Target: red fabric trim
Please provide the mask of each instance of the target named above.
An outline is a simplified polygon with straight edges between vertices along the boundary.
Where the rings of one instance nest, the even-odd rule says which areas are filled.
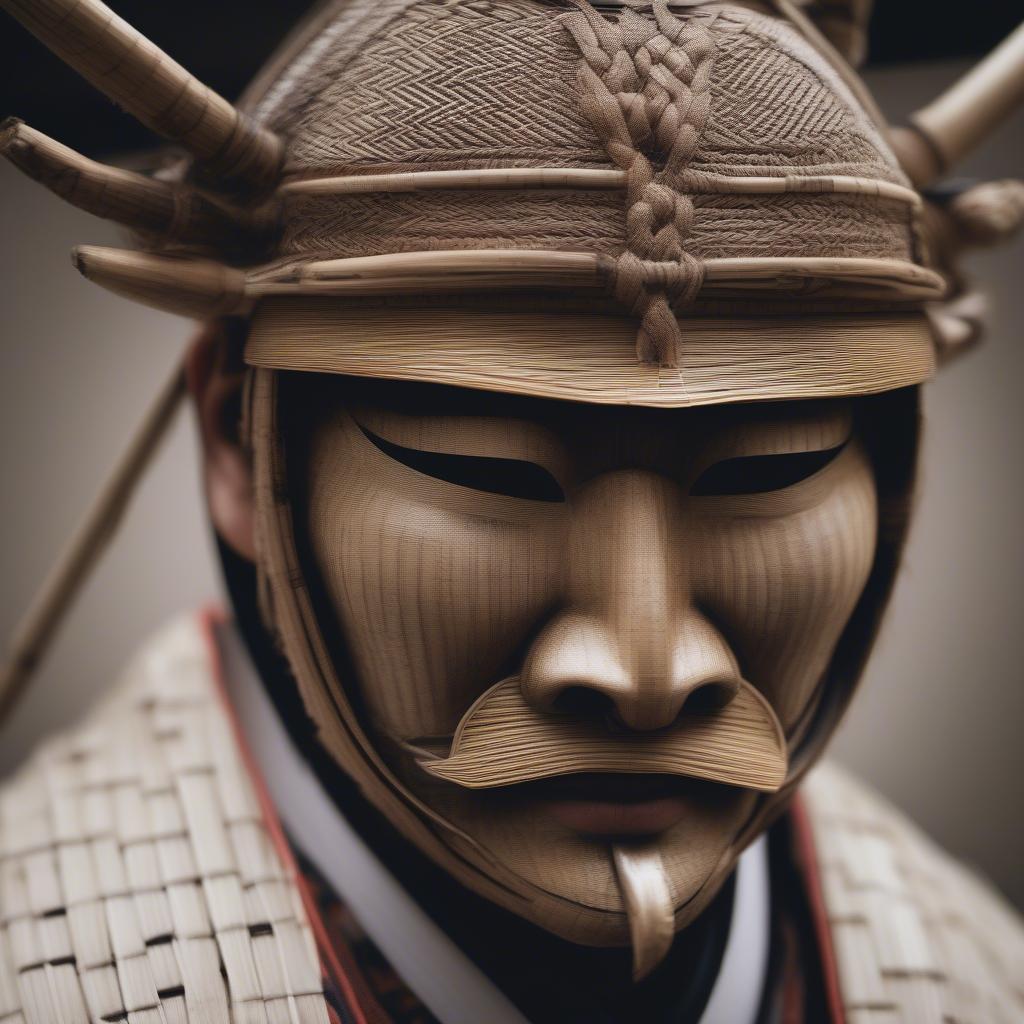
[[[802,873],[820,954],[825,994],[830,1020],[834,1024],[845,1024],[846,1019],[842,1001],[835,953],[822,888],[816,848],[809,815],[799,794],[791,802],[789,812],[792,828],[794,851],[798,867]]]
[[[783,948],[782,979],[778,989],[779,997],[779,1019],[782,1024],[806,1024],[805,991],[805,980],[799,959],[799,940],[796,928],[784,916],[779,925],[780,944]]]
[[[265,825],[275,848],[292,880],[298,889],[313,932],[320,957],[322,972],[332,980],[345,998],[356,1024],[367,1024],[351,982],[341,965],[329,940],[323,923],[296,862],[257,764],[248,746],[245,736],[230,700],[225,680],[222,660],[216,637],[216,629],[229,621],[226,613],[218,606],[210,606],[199,612],[199,623],[206,645],[213,677],[223,707],[231,724],[237,745],[255,790]]]

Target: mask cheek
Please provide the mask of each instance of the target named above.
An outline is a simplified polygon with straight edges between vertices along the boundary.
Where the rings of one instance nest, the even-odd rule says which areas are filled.
[[[846,473],[820,502],[799,512],[779,517],[749,517],[706,523],[696,579],[698,597],[722,629],[739,662],[743,675],[766,694],[787,732],[796,724],[815,692],[868,579],[876,550],[877,511],[873,479],[866,461],[858,453],[858,472]]]
[[[401,739],[450,735],[471,703],[506,671],[555,595],[558,569],[552,556],[559,548],[556,524],[483,520],[431,504],[423,504],[388,489],[369,487],[353,501],[354,488],[335,501],[311,503],[311,540],[334,614],[342,628],[356,670],[362,702],[376,728]]]

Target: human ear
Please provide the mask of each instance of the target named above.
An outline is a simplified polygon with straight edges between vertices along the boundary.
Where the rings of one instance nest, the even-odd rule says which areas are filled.
[[[196,408],[203,459],[203,475],[209,513],[217,533],[239,556],[255,562],[254,523],[251,464],[240,440],[241,396],[245,370],[242,355],[246,324],[240,320],[224,318],[206,323],[192,341],[186,357],[186,380]]]

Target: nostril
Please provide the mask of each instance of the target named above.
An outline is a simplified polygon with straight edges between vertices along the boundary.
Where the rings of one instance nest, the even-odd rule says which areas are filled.
[[[560,692],[551,703],[551,710],[586,718],[601,718],[614,710],[614,704],[610,697],[593,688],[581,685],[568,686]]]
[[[698,685],[687,697],[679,713],[693,713],[697,714],[710,713],[722,709],[733,699],[737,692],[737,688],[735,684],[724,681],[711,681]]]

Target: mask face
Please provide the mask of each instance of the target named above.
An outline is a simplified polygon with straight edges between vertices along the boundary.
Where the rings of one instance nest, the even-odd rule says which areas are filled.
[[[677,927],[688,920],[684,908],[739,855],[735,840],[760,799],[752,784],[728,784],[720,773],[660,762],[651,752],[681,729],[707,727],[727,746],[734,740],[721,716],[749,706],[766,730],[777,729],[784,760],[806,730],[832,653],[869,576],[875,552],[877,511],[872,467],[853,429],[852,406],[842,400],[670,411],[588,406],[434,388],[337,380],[310,431],[304,537],[357,674],[344,682],[368,735],[391,770],[422,804],[474,841],[483,857],[559,901],[621,915],[625,903],[612,849],[622,843],[656,851]],[[483,789],[431,772],[448,756],[461,722],[469,774]],[[693,758],[714,757],[698,744]],[[542,912],[522,913],[544,926]]]

